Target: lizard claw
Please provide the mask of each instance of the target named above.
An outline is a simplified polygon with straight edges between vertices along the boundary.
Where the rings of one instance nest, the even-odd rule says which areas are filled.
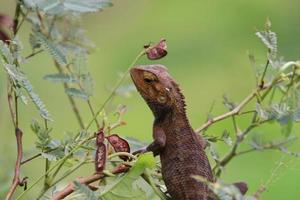
[[[233,183],[234,186],[238,188],[238,190],[242,193],[240,194],[245,195],[248,190],[248,186],[247,183],[243,182],[237,182]]]

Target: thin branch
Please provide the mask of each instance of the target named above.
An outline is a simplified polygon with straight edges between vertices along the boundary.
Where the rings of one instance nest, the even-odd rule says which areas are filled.
[[[10,82],[8,80],[7,89],[7,97],[9,109],[11,116],[12,121],[15,128],[17,128],[16,124],[16,120],[15,118],[16,116],[14,110],[13,101],[12,92],[13,94],[13,89]]]
[[[63,199],[69,195],[74,191],[74,185],[73,183],[69,183],[64,189],[56,194],[55,195],[51,200],[59,200]],[[101,179],[105,177],[105,174],[101,173],[102,174],[94,174],[90,176],[83,178],[78,178],[77,181],[90,187],[89,184],[90,184]],[[123,173],[125,169],[126,172],[129,168],[128,166],[122,165],[121,164],[121,169],[120,166],[118,166],[113,169],[111,173],[114,174]]]
[[[269,59],[268,59],[263,72],[260,83],[259,87],[262,88],[264,87],[264,78],[266,74],[268,66],[269,66]]]
[[[92,106],[90,99],[88,98],[86,101],[87,103],[93,118],[94,118],[95,114],[95,112]],[[97,119],[95,117],[95,120],[94,120],[98,130],[100,129],[100,125]],[[70,68],[68,64],[66,68],[70,74],[73,74],[72,70]],[[84,90],[80,82],[80,80],[77,84],[80,89],[83,90]]]
[[[41,49],[35,52],[33,52],[24,58],[26,59],[26,60],[38,54],[43,52],[44,50],[45,49]]]
[[[256,96],[257,92],[253,92],[248,96],[236,107],[232,110],[228,112],[217,117],[213,118],[209,120],[203,125],[199,128],[194,131],[197,133],[199,133],[204,130],[208,128],[208,127],[216,122],[220,121],[232,116],[238,115],[243,108]]]
[[[21,164],[22,165],[32,160],[41,156],[43,154],[39,153],[27,159],[22,161]]]
[[[103,110],[105,107],[110,101],[115,94],[116,91],[120,86],[123,82],[127,76],[131,67],[139,60],[139,58],[145,54],[145,49],[138,54],[138,55],[129,66],[123,75],[116,84],[114,88],[113,89],[110,94],[104,102],[100,107],[85,129],[86,130],[88,130],[90,126],[91,126],[93,122],[97,117]]]
[[[43,191],[45,191],[49,188],[51,183],[49,182],[51,182],[49,176],[49,174],[47,174],[46,176],[45,174],[44,182]],[[46,158],[45,159],[45,172],[47,172],[49,170],[51,162]],[[48,131],[48,124],[46,118],[44,121],[45,126],[45,130]]]
[[[17,34],[18,28],[17,29],[19,22],[19,17],[21,13],[21,6],[20,2],[17,1],[16,9],[15,10],[14,23],[13,30],[14,36]]]
[[[73,111],[79,124],[81,129],[84,129],[84,124],[78,108],[75,101],[73,97],[69,95],[67,95]],[[54,60],[55,65],[57,69],[61,74],[62,72],[62,71],[58,63]],[[67,84],[68,83],[64,83],[63,85],[65,90],[69,88]]]
[[[16,29],[14,34],[16,35],[24,22],[27,17],[29,13],[29,11],[27,11],[24,15],[23,13],[22,19],[17,28]]]
[[[19,184],[20,186],[24,184],[24,182],[26,179],[21,180],[20,178],[20,174],[21,162],[23,153],[22,142],[22,138],[23,132],[18,128],[16,128],[15,132],[17,144],[17,158],[15,166],[14,176],[13,181],[8,193],[7,194],[5,200],[11,200],[14,192]]]
[[[288,138],[288,139],[273,143],[268,143],[261,146],[259,147],[261,148],[253,148],[255,147],[245,150],[241,151],[236,153],[236,156],[238,156],[252,152],[256,151],[273,150],[280,150],[280,148],[289,143],[293,141],[294,141],[295,138]]]

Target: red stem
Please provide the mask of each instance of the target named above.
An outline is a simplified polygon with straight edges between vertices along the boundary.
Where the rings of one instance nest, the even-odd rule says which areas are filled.
[[[24,183],[24,181],[22,180],[20,180],[20,170],[22,157],[23,153],[22,144],[22,138],[23,132],[18,128],[16,128],[15,132],[17,143],[17,160],[16,160],[14,176],[13,181],[8,193],[7,194],[5,200],[9,200],[12,199],[13,194],[15,191],[18,185],[23,185]]]

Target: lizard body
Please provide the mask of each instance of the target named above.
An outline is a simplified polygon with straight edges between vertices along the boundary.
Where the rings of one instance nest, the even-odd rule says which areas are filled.
[[[214,177],[207,157],[204,150],[205,146],[204,139],[195,133],[191,127],[186,115],[184,97],[177,84],[171,77],[164,66],[160,65],[150,65],[131,68],[130,73],[136,87],[152,111],[155,118],[153,125],[153,135],[154,141],[145,150],[151,151],[156,155],[160,155],[162,167],[162,175],[168,191],[173,200],[214,200],[215,197],[206,184],[197,181],[190,176],[195,175],[199,175],[211,182],[214,182]]]

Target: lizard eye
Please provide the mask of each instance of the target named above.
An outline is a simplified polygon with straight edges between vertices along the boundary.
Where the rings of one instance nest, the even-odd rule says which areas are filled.
[[[149,78],[144,78],[144,80],[146,83],[150,83],[154,82],[154,80]]]

